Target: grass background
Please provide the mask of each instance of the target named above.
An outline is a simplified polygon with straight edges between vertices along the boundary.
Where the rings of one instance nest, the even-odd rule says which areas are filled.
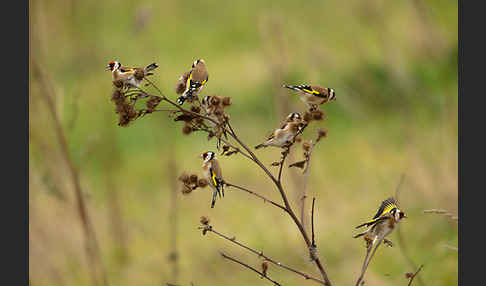
[[[209,189],[198,190],[187,196],[171,187],[175,177],[184,170],[200,173],[200,153],[215,149],[215,143],[201,134],[182,135],[180,123],[174,123],[162,113],[149,115],[124,128],[118,126],[114,106],[110,101],[111,75],[103,69],[110,60],[117,60],[126,65],[142,66],[155,61],[160,64],[153,79],[173,100],[175,80],[199,57],[206,60],[210,78],[204,94],[216,93],[232,97],[234,103],[228,110],[234,126],[248,145],[255,146],[281,121],[286,111],[303,111],[305,107],[296,96],[280,88],[281,83],[314,83],[335,88],[338,100],[323,106],[328,119],[318,124],[329,129],[329,135],[315,150],[310,174],[309,197],[316,196],[316,223],[319,252],[331,280],[336,285],[351,285],[358,276],[365,250],[362,241],[352,239],[354,226],[373,215],[382,200],[393,194],[401,175],[406,174],[399,201],[409,217],[400,227],[415,265],[426,264],[420,275],[425,285],[457,285],[457,252],[443,246],[457,246],[457,224],[442,216],[422,213],[424,209],[438,208],[457,213],[458,173],[457,130],[457,1],[306,1],[304,5],[296,1],[116,1],[30,0],[30,53],[44,68],[54,86],[56,107],[66,135],[71,156],[80,173],[82,187],[102,252],[102,259],[110,285],[162,285],[169,282],[185,285],[239,285],[268,284],[253,273],[220,258],[219,249],[258,267],[261,260],[211,235],[203,236],[196,229],[201,215],[208,215],[216,229],[240,240],[282,262],[318,276],[317,268],[309,262],[302,238],[288,216],[244,193],[231,191],[211,210]],[[31,74],[29,104],[30,125],[29,164],[29,270],[31,285],[91,285],[70,175],[55,138],[53,121],[41,96],[42,91],[35,76]],[[365,278],[368,285],[407,285],[403,273],[414,271],[399,247],[379,249]],[[279,202],[278,192],[262,172],[241,156],[220,159],[226,179],[234,183],[247,186]],[[179,274],[175,277],[168,257],[171,252],[171,194],[177,191],[177,243]],[[299,170],[284,170],[284,182],[295,210],[302,183]],[[314,283],[270,265],[269,276],[286,285],[309,285]],[[267,165],[278,158],[279,150],[271,148],[256,152]],[[315,125],[304,132],[304,138],[314,138]],[[294,161],[303,158],[300,146],[293,156]],[[176,158],[175,169],[169,164],[171,158]],[[389,237],[397,244],[397,233]]]

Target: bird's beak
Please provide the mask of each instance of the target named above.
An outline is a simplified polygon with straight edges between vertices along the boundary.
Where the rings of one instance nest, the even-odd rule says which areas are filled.
[[[409,218],[405,215],[401,218],[403,219],[404,218]]]
[[[109,65],[107,65],[106,68],[106,70],[111,71],[111,69]]]

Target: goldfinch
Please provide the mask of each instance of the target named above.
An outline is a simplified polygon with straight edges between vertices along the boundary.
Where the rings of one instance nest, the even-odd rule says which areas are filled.
[[[214,208],[217,193],[221,198],[221,193],[224,198],[224,190],[223,185],[224,183],[222,177],[222,173],[219,162],[215,157],[215,153],[213,152],[209,151],[202,154],[201,156],[204,161],[202,166],[203,168],[203,174],[206,179],[213,190],[212,200],[211,204],[211,208]]]
[[[284,128],[279,128],[274,131],[267,139],[267,141],[254,147],[258,149],[260,148],[269,146],[280,147],[284,147],[290,144],[294,138],[298,133],[303,126],[303,122],[289,122],[283,125]]]
[[[177,104],[182,105],[187,98],[197,97],[206,84],[208,80],[208,74],[205,63],[206,62],[202,59],[195,60],[186,83],[185,92],[177,99]]]
[[[225,123],[225,116],[224,112],[225,104],[226,106],[230,103],[229,100],[231,99],[222,96],[214,95],[208,95],[201,100],[201,104],[205,111],[207,116],[214,120],[220,124]],[[220,150],[221,140],[221,135],[223,135],[227,138],[226,132],[221,127],[216,130],[216,137],[218,138],[217,143],[217,149]],[[216,127],[215,126],[214,122],[207,123],[212,127]]]
[[[303,118],[300,114],[301,113],[293,112],[291,113],[290,113],[282,124],[280,128],[280,129],[284,129],[289,122],[302,122]]]
[[[318,106],[331,100],[336,100],[335,90],[331,88],[325,88],[321,86],[315,85],[283,85],[283,87],[297,91],[302,101],[307,104],[313,109],[317,109]]]
[[[128,67],[122,66],[120,62],[115,61],[111,61],[106,68],[112,72],[112,77],[114,82],[116,81],[120,81],[126,86],[139,88],[142,81],[145,77],[154,74],[149,72],[159,67],[156,63],[153,63],[144,68]]]
[[[368,245],[373,245],[379,240],[383,240],[391,245],[391,242],[384,238],[391,233],[400,220],[407,217],[404,212],[400,210],[394,198],[388,198],[382,202],[377,212],[374,217],[370,220],[364,223],[357,226],[356,229],[360,228],[364,226],[368,227],[372,226],[367,230],[354,236],[356,238],[363,236]]]

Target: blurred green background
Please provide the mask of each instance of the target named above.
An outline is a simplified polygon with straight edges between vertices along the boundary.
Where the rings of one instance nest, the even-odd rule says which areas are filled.
[[[406,176],[401,187],[400,204],[410,218],[402,223],[400,231],[406,246],[406,255],[395,231],[389,238],[396,243],[394,248],[380,248],[365,275],[366,285],[406,285],[405,272],[415,272],[414,266],[425,265],[414,285],[457,285],[458,253],[446,246],[458,247],[457,223],[444,216],[422,213],[427,209],[444,209],[457,214],[458,174],[458,149],[457,1],[306,1],[304,5],[298,1],[116,1],[30,0],[30,57],[41,64],[53,87],[55,105],[67,139],[70,155],[80,175],[81,185],[101,251],[101,258],[110,285],[164,285],[168,282],[181,285],[270,285],[255,274],[221,258],[217,251],[221,250],[259,268],[260,258],[210,234],[203,237],[197,229],[200,215],[207,215],[216,229],[267,253],[270,257],[318,277],[317,267],[309,262],[304,242],[290,218],[279,210],[245,193],[228,189],[226,196],[210,209],[210,191],[206,188],[183,196],[175,179],[183,171],[201,173],[201,152],[215,149],[215,141],[207,141],[204,134],[182,135],[180,122],[175,123],[163,113],[154,113],[136,121],[126,128],[118,126],[111,97],[111,74],[104,70],[109,61],[116,60],[128,66],[144,66],[155,61],[160,65],[152,78],[169,97],[175,99],[174,87],[177,79],[198,58],[205,59],[210,76],[204,95],[216,93],[232,97],[233,105],[227,109],[233,124],[249,147],[260,143],[289,111],[304,111],[305,107],[295,94],[281,88],[281,84],[313,83],[336,89],[337,101],[322,106],[328,118],[308,128],[304,134],[305,139],[314,138],[316,127],[325,126],[329,136],[314,150],[309,185],[309,197],[316,197],[316,232],[319,254],[334,285],[354,285],[365,253],[364,241],[352,239],[354,227],[373,215],[382,200],[393,194],[402,174]],[[55,136],[54,122],[48,110],[38,78],[30,72],[29,121],[29,268],[31,285],[92,285],[79,216],[76,207],[71,177]],[[278,192],[261,170],[240,155],[220,158],[225,180],[248,187],[280,203]],[[284,169],[284,183],[296,212],[303,179],[299,169]],[[311,285],[315,283],[270,264],[268,275],[285,285]],[[281,154],[273,147],[255,152],[267,166]],[[302,148],[295,148],[291,160],[302,160]],[[178,259],[173,262],[174,242]]]

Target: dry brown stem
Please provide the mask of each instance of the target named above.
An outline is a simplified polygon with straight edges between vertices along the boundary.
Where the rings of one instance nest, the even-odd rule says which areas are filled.
[[[48,81],[47,76],[44,71],[34,57],[31,57],[32,65],[34,73],[37,76],[42,88],[41,96],[43,97],[54,122],[56,136],[61,150],[62,156],[67,164],[73,185],[74,186],[75,198],[83,229],[85,249],[88,258],[91,277],[93,285],[108,285],[108,283],[102,262],[99,248],[95,232],[92,226],[84,200],[84,198],[80,183],[78,171],[74,165],[69,152],[67,142],[53,99],[55,92],[52,84]]]
[[[259,276],[262,277],[268,280],[274,284],[279,286],[282,285],[273,280],[263,273],[245,263],[238,260],[227,255],[222,252],[220,252],[221,256],[224,258],[239,264],[261,275]]]
[[[376,251],[383,241],[384,240],[379,240],[375,247],[374,248],[372,254],[371,252],[371,256],[369,256],[370,252],[373,247],[372,243],[367,249],[365,259],[364,259],[362,268],[361,273],[355,285],[355,286],[359,286],[364,277],[364,275],[370,263],[376,252]]]
[[[277,188],[283,200],[286,211],[290,216],[298,228],[309,250],[311,249],[312,243],[302,224],[295,214],[289,202],[281,181],[281,177],[284,164],[290,149],[291,145],[282,153],[282,158],[280,162],[280,167],[278,173],[278,179],[274,176],[252,151],[238,136],[234,130],[229,120],[222,124],[204,115],[185,109],[166,97],[159,88],[155,88],[158,90],[162,100],[177,108],[180,112],[210,121],[223,130],[241,146],[247,153],[246,157],[258,165],[272,181]],[[314,260],[314,262],[318,268],[324,281],[324,285],[328,286],[332,285],[319,258],[318,258]],[[294,138],[295,139],[304,130],[307,125],[306,124]],[[144,91],[140,89],[141,92],[150,96],[154,96]],[[156,86],[150,82],[154,87]]]
[[[422,211],[425,213],[440,214],[449,217],[449,218],[457,223],[458,221],[458,216],[446,210],[436,209],[432,209],[428,210],[426,210]]]
[[[410,280],[408,284],[408,286],[412,285],[412,283],[414,279],[418,274],[420,272],[424,265],[421,265],[416,272],[411,275]]]
[[[247,250],[265,259],[275,265],[283,268],[287,270],[295,273],[302,276],[306,279],[312,280],[321,284],[326,284],[321,280],[313,277],[308,274],[292,268],[274,260],[263,253],[263,251],[258,251],[236,240],[236,237],[229,237],[223,234],[218,232],[211,226],[205,226],[203,227],[199,227],[200,229],[203,228],[207,230],[205,231],[211,232]]]
[[[285,211],[285,212],[287,211],[285,207],[261,195],[257,194],[257,193],[246,188],[229,183],[225,181],[224,183],[226,186],[233,187],[240,190],[247,192],[259,198],[263,199],[264,202],[268,202],[277,207]]]

